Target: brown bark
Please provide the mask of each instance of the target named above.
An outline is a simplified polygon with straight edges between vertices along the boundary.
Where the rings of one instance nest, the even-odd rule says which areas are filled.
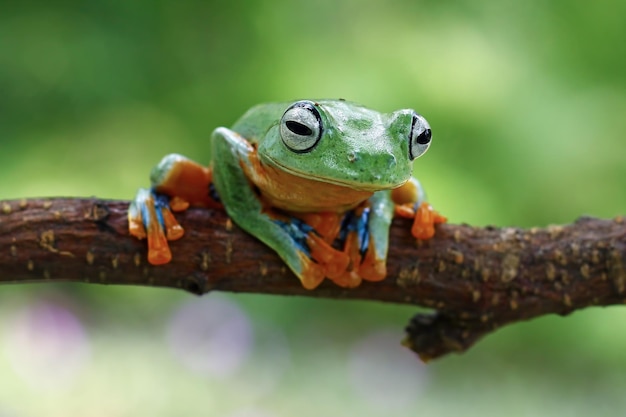
[[[372,300],[419,305],[434,309],[433,313],[415,315],[408,326],[405,344],[425,359],[433,359],[451,352],[463,352],[484,335],[506,324],[552,313],[564,315],[587,306],[621,304],[626,301],[626,219],[618,217],[612,220],[582,218],[570,225],[528,229],[485,227],[447,224],[439,227],[435,239],[418,243],[410,236],[408,220],[396,219],[392,227],[387,279],[377,283],[365,283],[354,289],[342,289],[327,281],[314,291],[306,290],[271,250],[239,229],[219,210],[191,209],[177,216],[187,233],[184,238],[171,244],[174,259],[170,264],[158,267],[147,264],[145,243],[128,236],[126,215],[128,202],[94,199],[56,198],[0,201],[0,283],[66,281],[105,284],[123,284],[180,288],[199,295],[216,289],[224,291]]]

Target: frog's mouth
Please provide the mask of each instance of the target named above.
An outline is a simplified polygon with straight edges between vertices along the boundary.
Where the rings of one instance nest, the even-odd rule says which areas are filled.
[[[283,172],[303,180],[308,180],[313,182],[331,184],[336,186],[348,188],[352,190],[367,192],[373,192],[397,188],[404,184],[409,178],[410,174],[405,178],[400,179],[393,176],[386,176],[383,174],[365,173],[357,171],[351,172],[346,169],[338,170],[337,175],[333,178],[324,177],[313,173],[299,170],[281,163],[270,157],[268,161],[278,169]],[[362,181],[352,180],[355,178],[362,178]]]

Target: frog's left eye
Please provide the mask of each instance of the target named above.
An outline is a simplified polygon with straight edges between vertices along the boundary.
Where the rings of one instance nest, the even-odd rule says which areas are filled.
[[[411,130],[409,137],[409,156],[411,160],[416,159],[427,151],[430,145],[431,139],[431,130],[428,122],[421,115],[413,114]]]
[[[288,108],[282,117],[280,124],[280,135],[285,145],[292,151],[298,153],[303,153],[311,151],[317,144],[321,138],[322,128],[321,116],[311,101],[299,101]]]

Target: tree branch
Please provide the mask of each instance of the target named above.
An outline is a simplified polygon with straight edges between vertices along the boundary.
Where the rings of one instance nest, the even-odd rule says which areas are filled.
[[[404,219],[396,219],[392,227],[387,279],[377,283],[364,283],[356,289],[343,289],[326,282],[314,291],[306,291],[273,251],[239,229],[221,210],[191,209],[177,216],[186,231],[186,237],[171,244],[174,260],[169,264],[157,267],[147,264],[145,243],[132,238],[127,231],[126,210],[129,202],[93,199],[58,198],[0,201],[0,283],[66,281],[105,284],[121,284],[179,288],[198,294],[216,290],[224,291],[372,300],[418,305],[435,309],[434,313],[416,315],[408,325],[405,344],[425,359],[433,359],[451,352],[463,352],[483,336],[504,325],[551,313],[563,315],[591,305],[623,304],[626,300],[626,219],[619,217],[612,220],[581,218],[571,225],[528,229],[441,225],[434,239],[417,243],[409,233],[410,223]]]

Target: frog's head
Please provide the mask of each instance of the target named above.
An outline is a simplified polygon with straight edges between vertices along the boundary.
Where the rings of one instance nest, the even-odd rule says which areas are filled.
[[[259,147],[259,155],[265,162],[297,176],[362,190],[376,190],[396,188],[408,180],[411,176],[413,160],[425,153],[431,141],[431,131],[428,122],[414,111],[409,109],[382,114],[358,105],[340,100],[312,101],[304,100],[295,102],[287,107],[278,123],[272,126],[267,132]]]

